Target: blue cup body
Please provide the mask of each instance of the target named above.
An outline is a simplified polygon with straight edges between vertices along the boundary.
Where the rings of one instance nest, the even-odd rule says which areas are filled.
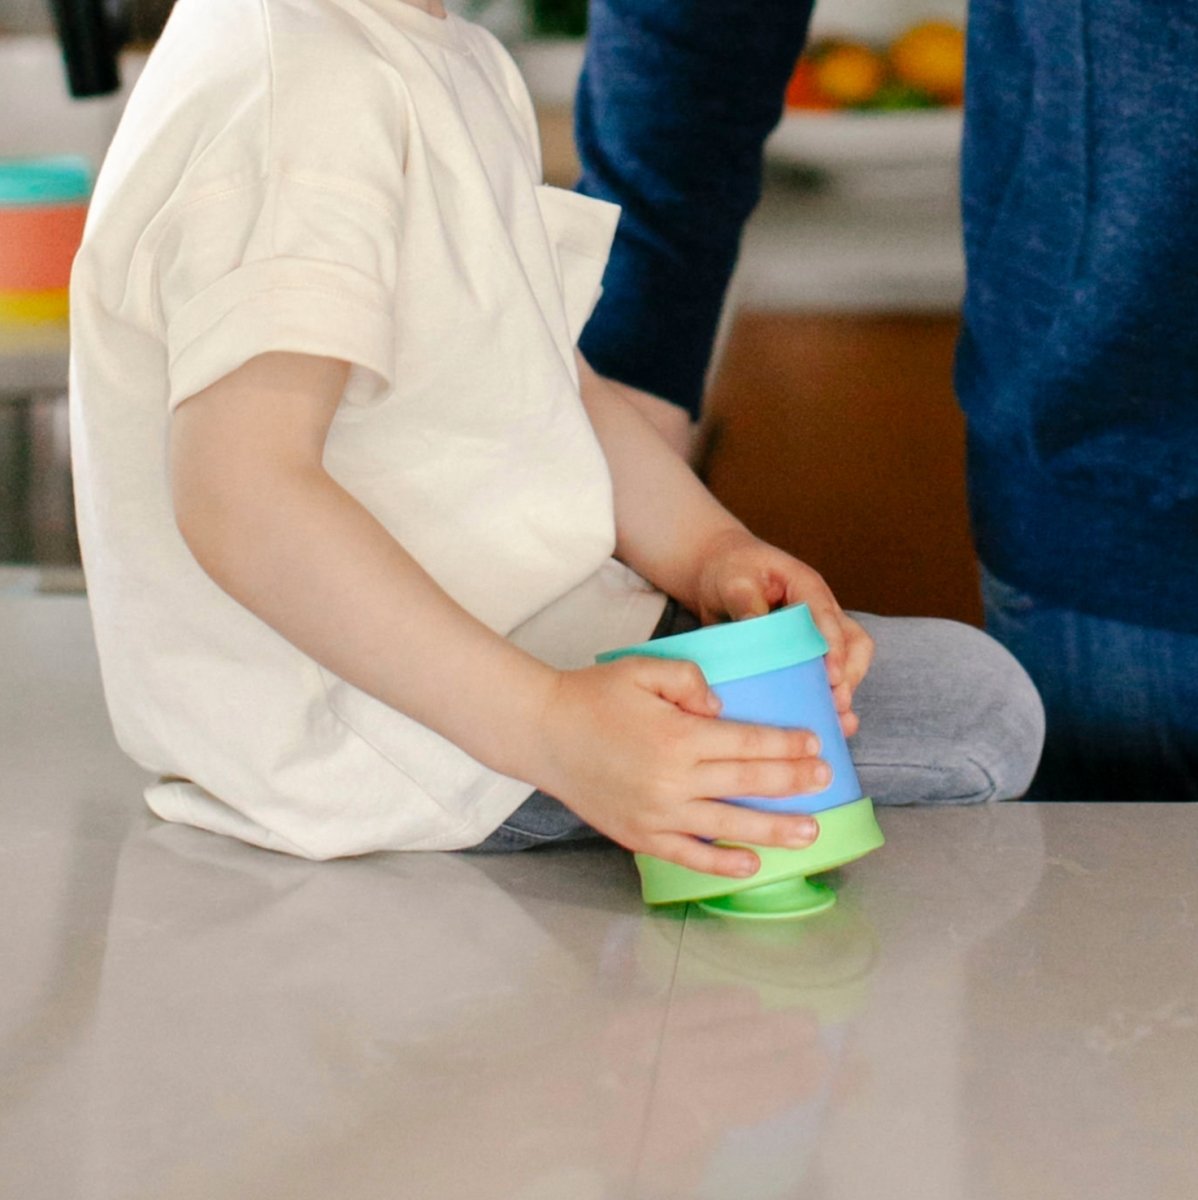
[[[730,802],[765,811],[813,814],[861,799],[862,792],[835,707],[822,656],[792,666],[715,684],[711,687],[723,703],[720,719],[805,729],[817,734],[821,743],[820,755],[832,768],[833,778],[829,786],[819,792],[772,798],[747,796],[727,797]]]
[[[860,786],[835,707],[823,659],[828,647],[805,604],[796,604],[753,619],[715,625],[599,654],[601,662],[636,654],[696,662],[723,705],[720,719],[811,730],[821,739],[820,755],[832,768],[833,781],[821,792],[776,798],[749,796],[723,797],[731,802],[766,811],[816,813],[863,799]]]

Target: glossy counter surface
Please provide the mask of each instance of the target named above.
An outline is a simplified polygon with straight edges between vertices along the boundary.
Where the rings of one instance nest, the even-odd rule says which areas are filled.
[[[325,864],[300,862],[155,821],[139,801],[140,774],[111,743],[83,599],[0,592],[0,901],[0,1196],[34,1200],[309,1200],[490,1200],[663,1200],[667,1198],[851,1200],[1184,1200],[1198,1192],[1198,813],[1182,805],[882,811],[888,847],[839,873],[840,905],[808,923],[744,926],[690,912],[645,912],[628,855],[608,847],[495,858],[401,854]]]

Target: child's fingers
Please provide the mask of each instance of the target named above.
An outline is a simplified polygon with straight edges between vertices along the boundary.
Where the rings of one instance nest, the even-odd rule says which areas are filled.
[[[845,680],[833,689],[834,704],[838,715],[842,731],[847,738],[854,735],[859,727],[859,720],[853,709],[853,692],[849,682]]]
[[[628,664],[638,684],[688,712],[700,717],[712,717],[720,711],[720,700],[710,688],[700,668],[693,662],[641,656],[621,661]]]
[[[845,665],[842,679],[833,689],[834,703],[839,716],[842,730],[846,737],[854,737],[860,726],[860,721],[853,709],[853,694],[867,673],[873,658],[874,650],[874,641],[857,622],[845,615],[844,620],[847,631]]]
[[[743,878],[756,874],[760,867],[760,859],[752,851],[735,847],[722,847],[682,834],[660,834],[647,842],[643,852],[701,873],[737,878]]]
[[[728,617],[735,621],[767,614],[770,610],[770,604],[761,581],[749,574],[741,574],[723,582],[720,588],[720,599],[722,606]]]
[[[846,634],[845,645],[845,677],[854,691],[867,673],[872,662],[875,648],[873,640],[858,622],[845,615],[842,620]]]
[[[686,817],[688,831],[699,837],[713,841],[741,842],[753,845],[800,848],[811,845],[818,837],[819,829],[817,821],[809,815],[773,813],[741,807],[716,800],[695,800],[688,806]]]
[[[843,613],[835,603],[821,603],[808,601],[812,616],[828,647],[825,657],[825,665],[830,683],[834,688],[845,679],[846,657],[846,641],[843,623],[845,619]]]
[[[726,763],[732,761],[788,761],[812,759],[819,753],[820,743],[816,735],[807,730],[724,720],[695,727],[698,744],[698,761],[708,763]]]
[[[731,797],[746,796],[777,797],[818,792],[829,786],[832,780],[832,771],[827,763],[817,758],[806,758],[776,761],[750,760],[702,763],[694,773],[694,787],[704,797]]]

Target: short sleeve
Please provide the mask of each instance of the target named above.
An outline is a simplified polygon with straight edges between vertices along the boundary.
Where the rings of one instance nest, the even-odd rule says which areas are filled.
[[[277,176],[240,188],[232,188],[181,208],[172,218],[156,256],[154,282],[168,360],[170,409],[261,353],[284,350],[345,360],[353,367],[345,401],[368,404],[394,386],[394,293],[398,247],[397,219],[378,198],[324,181]]]

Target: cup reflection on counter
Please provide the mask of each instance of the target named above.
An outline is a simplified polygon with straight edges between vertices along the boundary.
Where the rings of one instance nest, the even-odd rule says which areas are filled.
[[[641,1024],[618,1022],[608,1032],[613,1058],[631,1062],[654,1056],[654,1083],[649,1113],[615,1113],[614,1145],[627,1135],[628,1121],[645,1122],[637,1183],[645,1195],[686,1195],[699,1200],[782,1200],[802,1193],[829,1109],[852,1076],[852,1027],[866,1008],[879,947],[874,929],[851,900],[810,922],[734,923],[691,909],[684,919],[667,909],[641,923],[632,952],[636,976],[647,985],[671,979],[668,1017],[663,1028],[657,1008]]]

